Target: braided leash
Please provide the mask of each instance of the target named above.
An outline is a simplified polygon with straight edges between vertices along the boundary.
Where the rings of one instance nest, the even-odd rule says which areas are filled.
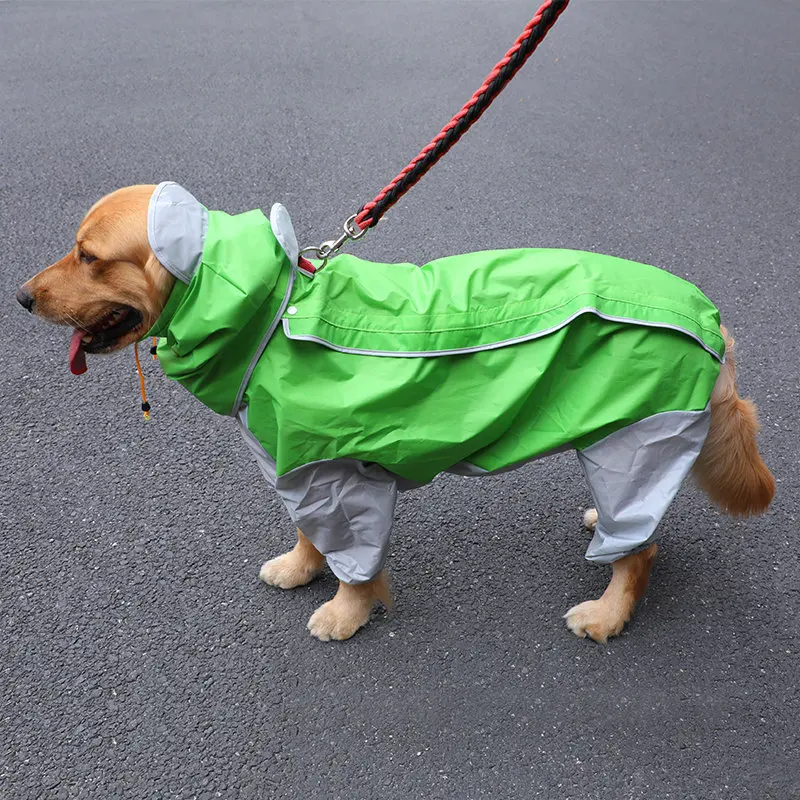
[[[375,226],[382,216],[439,161],[479,118],[531,56],[568,4],[569,0],[546,0],[501,61],[494,68],[471,98],[430,143],[381,191],[345,222],[342,233],[337,239],[324,242],[318,247],[303,248],[302,254],[311,253],[325,263],[346,241],[361,238],[369,228]]]

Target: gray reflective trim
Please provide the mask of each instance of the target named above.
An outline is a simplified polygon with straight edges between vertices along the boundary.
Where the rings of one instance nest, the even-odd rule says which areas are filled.
[[[543,337],[561,329],[583,314],[591,313],[605,320],[649,327],[670,329],[687,335],[718,360],[724,361],[722,356],[692,332],[682,327],[604,314],[594,307],[584,307],[551,328],[514,338],[471,347],[439,350],[407,352],[385,351],[340,347],[323,338],[311,335],[293,335],[290,329],[290,318],[283,319],[283,329],[287,338],[300,341],[311,341],[343,353],[384,357],[419,358],[466,354],[496,349],[521,343]]]
[[[231,416],[235,416],[239,410],[246,389],[255,367],[274,333],[289,302],[297,270],[296,263],[292,263],[290,269],[290,275],[286,290],[280,306],[266,333],[254,354],[240,384],[231,412]]]
[[[353,585],[374,579],[383,567],[387,555],[397,494],[396,477],[377,464],[368,464],[352,459],[339,459],[313,462],[278,477],[275,462],[248,427],[247,408],[243,406],[235,417],[243,437],[266,480],[280,495],[294,523],[325,557],[330,568],[337,578]]]
[[[155,189],[150,200],[148,210],[148,240],[151,248],[162,266],[184,283],[189,284],[201,260],[208,226],[208,210],[185,189],[175,182],[162,182]]]
[[[610,563],[647,545],[654,540],[656,528],[700,452],[708,432],[711,412],[708,407],[701,411],[670,411],[648,417],[611,434],[600,441],[578,452],[578,458],[588,481],[598,514],[598,520],[594,536],[586,553],[587,560],[600,563]]]
[[[275,203],[271,208],[270,217],[270,225],[273,233],[283,249],[292,265],[297,267],[299,254],[299,246],[295,232],[287,209],[279,203]]]
[[[270,486],[275,488],[277,480],[276,465],[274,458],[268,454],[259,441],[249,429],[248,425],[247,408],[246,406],[240,409],[235,417],[236,422],[248,448],[255,458],[258,466]]]

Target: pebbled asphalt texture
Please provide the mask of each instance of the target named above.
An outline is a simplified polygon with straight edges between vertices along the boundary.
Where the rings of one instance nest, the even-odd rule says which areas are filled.
[[[321,644],[306,633],[305,620],[336,588],[331,575],[287,594],[258,582],[259,564],[292,544],[290,520],[257,472],[230,421],[216,417],[146,364],[154,422],[142,424],[132,353],[89,359],[90,372],[78,379],[67,372],[68,332],[30,318],[13,300],[16,285],[66,252],[81,214],[103,193],[130,183],[176,179],[211,207],[234,212],[281,201],[290,209],[303,244],[327,239],[440,129],[521,31],[538,2],[321,2],[0,2],[0,279],[2,438],[0,524],[0,798],[11,800],[78,798],[483,798],[724,800],[800,799],[798,461],[800,6],[795,2],[574,2],[530,62],[472,131],[356,248],[366,258],[420,262],[455,252],[527,245],[593,249],[667,267],[697,283],[718,304],[739,345],[740,385],[760,406],[762,451],[777,477],[778,495],[768,515],[740,522],[723,517],[687,485],[662,524],[662,545],[646,600],[623,635],[603,647],[571,636],[560,617],[573,603],[600,595],[609,571],[585,563],[581,512],[590,500],[574,457],[566,454],[481,483],[448,476],[400,501],[390,564],[397,604],[346,643]]]

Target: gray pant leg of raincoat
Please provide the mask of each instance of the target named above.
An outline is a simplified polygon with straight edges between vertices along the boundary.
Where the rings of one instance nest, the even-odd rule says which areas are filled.
[[[376,464],[369,464],[353,459],[336,459],[308,464],[277,477],[275,461],[247,427],[247,409],[243,408],[237,416],[241,433],[267,482],[280,494],[294,523],[325,557],[329,566],[338,579],[351,584],[364,583],[376,577],[383,567],[388,549],[398,488],[398,478]]]
[[[710,409],[700,411],[672,411],[654,415],[613,433],[593,445],[578,452],[578,457],[590,487],[598,513],[598,519],[594,535],[585,556],[592,562],[609,563],[647,547],[655,538],[656,528],[700,452],[708,432],[710,421]]]
[[[276,487],[296,525],[320,552],[324,554],[331,570],[340,580],[350,584],[364,583],[375,578],[382,569],[387,555],[397,494],[397,484],[394,476],[377,464],[369,464],[353,459],[336,459],[311,463],[278,477]]]

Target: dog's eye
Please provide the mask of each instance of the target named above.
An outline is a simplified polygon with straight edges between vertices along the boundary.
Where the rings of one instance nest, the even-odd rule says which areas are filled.
[[[96,257],[89,254],[80,249],[78,253],[80,261],[84,263],[89,264],[97,260]]]

